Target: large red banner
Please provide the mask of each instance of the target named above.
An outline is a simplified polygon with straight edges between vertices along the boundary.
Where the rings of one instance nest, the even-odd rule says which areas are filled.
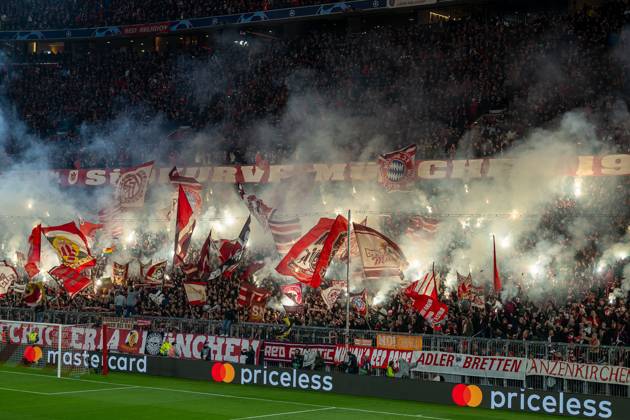
[[[201,359],[203,346],[207,343],[211,360],[223,362],[245,363],[246,359],[244,352],[250,348],[254,350],[257,364],[262,342],[257,340],[197,334],[165,333],[163,339],[173,341],[176,352],[181,358],[194,359]],[[57,326],[47,326],[11,323],[10,321],[2,321],[0,325],[0,337],[7,337],[8,342],[12,344],[28,344],[28,334],[32,331],[37,331],[39,336],[38,345],[49,347],[56,347],[58,342],[59,330]],[[119,329],[109,328],[105,342],[110,352],[120,352],[144,354],[149,332],[136,329]],[[62,347],[66,349],[92,351],[101,350],[103,345],[102,328],[73,326],[75,327],[65,327],[62,333]]]

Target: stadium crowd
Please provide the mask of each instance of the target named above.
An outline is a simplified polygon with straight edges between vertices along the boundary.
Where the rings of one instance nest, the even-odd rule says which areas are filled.
[[[597,135],[608,152],[630,152],[630,126],[627,122],[628,82],[627,38],[622,30],[625,2],[616,2],[594,12],[571,15],[539,13],[512,20],[496,17],[426,25],[375,26],[359,34],[324,26],[294,40],[248,39],[248,45],[212,38],[207,44],[165,52],[109,49],[95,54],[62,53],[43,57],[12,57],[31,64],[9,68],[5,88],[21,119],[39,136],[54,139],[62,160],[69,167],[110,167],[157,159],[182,164],[192,161],[199,163],[252,162],[257,151],[273,162],[302,158],[294,147],[322,126],[334,126],[336,156],[309,154],[308,158],[347,161],[360,154],[368,140],[381,137],[391,150],[416,142],[420,158],[477,157],[501,154],[535,127],[549,123],[567,111],[581,109],[586,117],[599,122]],[[480,307],[459,300],[452,289],[442,289],[441,298],[449,307],[447,322],[435,331],[409,304],[400,287],[392,290],[383,302],[370,306],[367,316],[351,313],[351,328],[586,344],[595,348],[601,345],[630,345],[630,308],[620,269],[628,258],[600,271],[597,266],[602,250],[597,247],[598,239],[611,232],[623,237],[630,222],[627,212],[630,183],[621,179],[616,187],[618,213],[605,231],[593,233],[569,270],[575,281],[565,294],[551,295],[542,302],[529,297],[530,284],[513,272],[505,280],[519,290],[500,302],[490,294]],[[50,309],[86,310],[244,322],[250,317],[246,309],[236,305],[242,273],[250,262],[265,259],[269,251],[253,250],[235,274],[208,284],[208,302],[205,306],[189,307],[181,283],[185,275],[175,270],[168,273],[173,287],[163,289],[165,299],[158,304],[151,296],[156,290],[134,287],[112,287],[108,293],[71,300],[54,290],[39,311]],[[7,26],[29,22],[38,27],[74,22],[78,26],[104,19],[109,23],[127,23],[200,14],[216,14],[262,6],[263,2],[219,2],[208,9],[200,2],[155,0],[161,7],[139,8],[112,0],[111,7],[80,9],[91,2],[60,2],[57,22],[50,10],[44,15],[10,13],[15,2],[4,3]],[[90,126],[111,131],[124,112],[152,125],[160,117],[174,126],[189,126],[204,133],[208,152],[189,154],[168,138],[158,146],[138,140],[132,156],[123,144],[109,155],[91,150]],[[296,325],[343,327],[346,319],[341,300],[330,311],[316,290],[306,291],[303,311],[290,316]],[[562,199],[549,208],[535,238],[518,245],[526,249],[547,236],[572,241],[566,233],[566,218],[579,217],[574,200]],[[264,322],[281,323],[284,316],[278,286],[268,277],[259,282],[271,291],[273,304],[266,312]],[[148,233],[137,240],[135,258],[146,259],[170,237]],[[390,220],[385,233],[399,238],[405,228],[405,220]],[[223,69],[230,62],[230,71],[210,79],[199,68]],[[435,262],[442,278],[449,270],[449,261]],[[22,306],[18,295],[9,295],[6,304]],[[602,187],[593,191],[592,202],[610,190]],[[18,157],[22,151],[16,138],[10,151]],[[268,1],[268,7],[282,7],[286,2]],[[164,10],[164,16],[152,15],[154,10]],[[53,64],[41,66],[42,58]]]
[[[117,166],[154,159],[186,163],[251,162],[258,151],[273,163],[287,158],[347,161],[355,157],[368,142],[379,138],[390,150],[416,142],[421,158],[474,157],[500,154],[534,128],[549,123],[568,110],[582,109],[588,118],[602,122],[597,137],[607,142],[611,150],[628,151],[629,127],[623,122],[628,98],[628,37],[621,29],[626,17],[619,2],[597,12],[571,15],[543,13],[520,16],[517,20],[500,17],[473,18],[429,25],[407,24],[374,26],[363,32],[349,34],[342,27],[323,25],[296,39],[232,38],[227,35],[201,39],[197,45],[158,52],[133,48],[108,48],[93,54],[65,52],[54,55],[12,57],[17,62],[24,60],[32,65],[11,66],[6,89],[21,118],[36,135],[51,139],[65,167]],[[203,148],[169,140],[164,130],[160,147],[155,147],[155,131],[145,140],[138,130],[118,131],[121,115],[130,115],[142,127],[158,125],[158,120],[172,127],[185,126],[202,132]],[[90,149],[94,139],[117,131],[120,145],[127,145],[131,131],[138,146],[133,157],[114,147],[107,153]],[[334,138],[335,156],[325,153],[296,154],[296,148],[315,129],[322,138]],[[20,147],[18,139],[10,150],[19,155]]]

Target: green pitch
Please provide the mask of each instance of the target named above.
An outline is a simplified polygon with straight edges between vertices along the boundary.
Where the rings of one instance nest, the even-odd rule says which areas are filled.
[[[146,419],[157,420],[228,419],[284,419],[327,420],[331,419],[359,420],[421,418],[441,420],[452,419],[506,419],[543,418],[538,416],[472,408],[463,408],[403,401],[398,401],[249,386],[244,386],[141,375],[113,373],[106,377],[98,375],[84,375],[79,378],[59,379],[40,370],[0,366],[0,419],[78,419],[98,420]]]

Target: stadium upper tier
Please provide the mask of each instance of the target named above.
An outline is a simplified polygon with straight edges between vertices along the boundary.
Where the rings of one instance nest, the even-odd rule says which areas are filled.
[[[79,28],[118,25],[126,25],[214,16],[227,15],[322,4],[327,2],[320,0],[240,0],[232,1],[160,0],[62,0],[58,1],[40,0],[7,0],[0,3],[0,24],[2,30],[17,30]]]
[[[109,44],[70,43],[56,53],[6,47],[4,86],[18,118],[12,128],[21,127],[39,137],[54,139],[56,167],[103,167],[131,165],[160,157],[185,164],[250,162],[258,151],[273,163],[290,157],[304,161],[348,162],[366,153],[365,145],[374,141],[385,146],[370,148],[381,152],[417,143],[419,158],[486,157],[505,151],[538,127],[542,127],[572,110],[600,123],[595,137],[609,145],[611,152],[628,152],[630,132],[621,117],[626,112],[630,71],[628,67],[625,5],[613,4],[594,13],[565,14],[554,12],[531,14],[516,20],[494,15],[436,24],[407,21],[388,24],[366,22],[351,31],[350,22],[310,22],[291,36],[229,33],[112,40]],[[184,149],[166,136],[180,126],[189,127],[188,134],[203,133]],[[20,155],[24,149],[23,129],[8,135],[7,154]],[[315,138],[320,147],[310,147],[307,155],[296,153],[299,144]],[[108,138],[110,145],[103,149],[86,147],[96,139]],[[133,157],[126,151],[132,132],[135,148]],[[164,151],[164,156],[144,156],[157,150]]]

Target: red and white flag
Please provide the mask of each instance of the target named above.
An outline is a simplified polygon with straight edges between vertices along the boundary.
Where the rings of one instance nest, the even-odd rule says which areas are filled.
[[[405,232],[406,234],[416,238],[430,238],[434,236],[437,231],[439,222],[435,219],[417,215],[415,216],[411,216],[409,219],[408,225]]]
[[[29,248],[27,261],[24,267],[29,277],[32,278],[36,276],[40,272],[41,246],[41,238],[42,234],[41,223],[33,228],[28,240],[29,244]]]
[[[436,281],[434,272],[426,274],[423,280],[417,280],[405,289],[405,295],[409,297],[413,300],[413,307],[422,315],[425,320],[433,325],[437,324],[443,320],[448,313],[448,307],[438,300]]]
[[[282,293],[296,305],[303,305],[302,286],[301,282],[292,284],[282,285],[280,288]]]
[[[352,230],[350,240],[350,254],[351,258],[360,257],[360,253],[357,241],[356,240],[356,235],[354,234],[354,230]],[[346,237],[340,246],[335,258],[341,261],[347,261],[348,255],[348,248],[347,239]],[[367,216],[364,220],[359,223],[360,225],[367,226]]]
[[[153,161],[135,167],[127,169],[121,174],[116,184],[116,191],[115,196],[117,201],[122,208],[140,208],[144,206],[145,198],[154,165]]]
[[[163,284],[167,266],[167,261],[162,261],[152,265],[148,268],[144,277],[144,285],[160,286]]]
[[[387,191],[396,191],[407,190],[409,186],[415,179],[415,163],[416,145],[411,145],[403,149],[379,156],[378,162],[379,166],[379,181]]]
[[[242,228],[238,238],[234,240],[221,240],[219,247],[219,258],[221,266],[220,271],[229,277],[239,266],[245,253],[251,229],[251,217],[250,215]]]
[[[45,296],[43,283],[39,282],[31,282],[26,285],[24,294],[22,298],[25,304],[30,307],[35,307],[43,301]]]
[[[301,229],[300,218],[293,216],[284,215],[277,209],[272,208],[264,203],[263,200],[253,195],[246,195],[242,184],[237,184],[238,191],[241,198],[246,204],[252,216],[258,221],[265,231],[270,231],[276,245],[277,250],[280,255],[285,255],[301,236]]]
[[[104,209],[100,210],[98,214],[99,222],[103,225],[104,233],[112,239],[119,239],[123,234],[123,224],[121,219],[122,209],[119,204],[115,204],[111,206]]]
[[[413,299],[417,299],[423,295],[429,296],[435,299],[438,298],[436,286],[435,276],[433,272],[425,274],[423,280],[417,280],[411,283],[405,290],[405,295]]]
[[[276,267],[276,271],[284,275],[294,277],[299,281],[315,288],[319,287],[332,257],[344,239],[343,235],[347,229],[347,220],[339,215],[335,220],[322,217],[317,224],[308,233],[298,240]]]
[[[189,247],[195,225],[196,222],[192,208],[181,185],[179,187],[178,202],[176,226],[175,247],[173,266],[179,266],[183,264]]]
[[[207,274],[213,272],[210,264],[212,255],[218,253],[211,236],[213,231],[210,231],[200,251],[199,258],[197,264],[197,271],[202,274]]]
[[[321,296],[328,309],[331,310],[338,299],[345,291],[345,287],[333,286],[328,288],[321,291]]]
[[[198,305],[202,305],[207,302],[207,298],[206,283],[204,282],[183,282],[187,298],[189,304],[194,306]]]
[[[269,291],[263,288],[257,288],[254,284],[246,282],[242,282],[239,289],[239,293],[237,301],[238,306],[243,307],[249,307],[255,303],[266,303],[267,299],[271,295]]]
[[[353,226],[363,266],[364,274],[367,279],[371,279],[385,277],[403,277],[403,272],[408,265],[404,255],[398,245],[381,233],[371,228],[355,223]]]
[[[176,167],[174,167],[169,173],[170,182],[177,187],[181,186],[184,190],[195,214],[200,214],[203,203],[203,199],[201,195],[201,192],[203,188],[202,184],[193,177],[188,177],[180,175]]]
[[[11,289],[13,284],[17,281],[18,275],[14,267],[4,260],[0,262],[0,298],[4,297]]]
[[[94,266],[96,261],[91,255],[86,238],[77,227],[73,221],[63,225],[46,227],[41,230],[61,259],[63,264],[80,272],[85,268]]]
[[[474,285],[472,281],[472,277],[470,272],[468,276],[463,276],[457,272],[458,286],[458,298],[461,300],[468,300],[474,306],[479,307],[483,307],[485,303],[483,295],[483,289]]]
[[[70,298],[73,298],[90,285],[91,280],[85,276],[81,275],[78,271],[66,266],[62,265],[54,268],[49,271],[49,274],[55,278],[64,287]]]
[[[271,214],[268,222],[271,233],[278,252],[283,257],[299,239],[302,234],[301,222],[299,217],[295,216],[284,215],[276,209]]]

